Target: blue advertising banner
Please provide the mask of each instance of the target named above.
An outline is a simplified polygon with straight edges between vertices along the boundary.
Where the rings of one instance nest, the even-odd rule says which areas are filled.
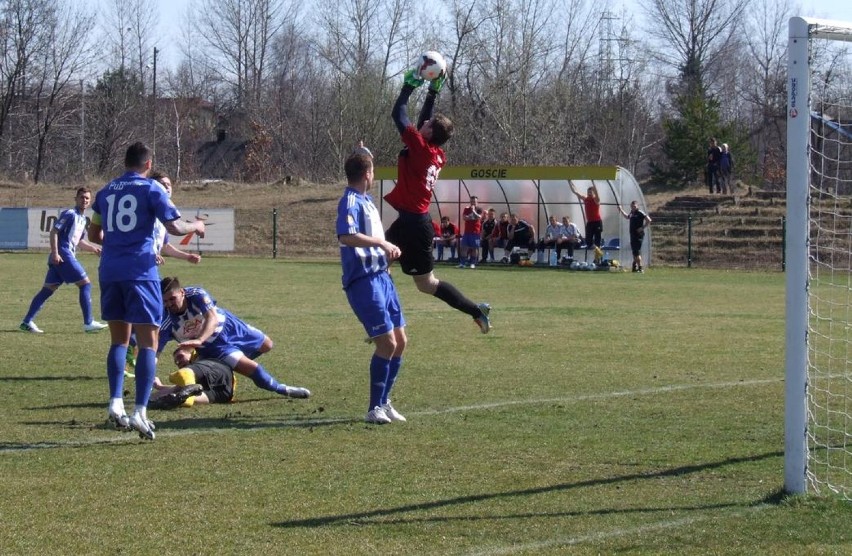
[[[0,249],[27,249],[28,245],[28,209],[24,208],[0,208]]]

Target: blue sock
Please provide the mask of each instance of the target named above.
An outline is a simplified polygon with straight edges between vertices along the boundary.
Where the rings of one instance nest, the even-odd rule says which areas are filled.
[[[31,322],[47,300],[54,292],[51,288],[43,287],[34,297],[27,313],[22,322]]]
[[[124,371],[127,347],[121,344],[114,344],[110,346],[107,361],[107,371],[110,394],[110,398],[123,398]]]
[[[390,361],[373,354],[370,365],[370,404],[368,410],[372,410],[373,408],[382,404],[382,399],[387,385],[390,372]]]
[[[389,360],[389,370],[385,387],[381,399],[382,404],[388,403],[389,396],[401,367],[402,361],[402,357],[394,357]]]
[[[147,407],[156,374],[156,354],[154,350],[149,348],[141,349],[137,355],[137,362],[135,368],[135,381],[136,385],[135,400],[135,405],[140,406]],[[122,358],[122,375],[124,366],[124,358]]]
[[[79,301],[82,311],[84,324],[91,324],[93,320],[91,298],[91,283],[87,283],[79,288]]]
[[[259,388],[281,394],[286,394],[286,385],[281,384],[266,371],[262,365],[258,365],[254,373],[249,377]]]

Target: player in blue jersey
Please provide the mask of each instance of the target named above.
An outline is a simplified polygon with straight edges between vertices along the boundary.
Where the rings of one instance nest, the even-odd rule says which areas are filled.
[[[154,251],[157,255],[157,264],[161,265],[165,264],[164,256],[172,257],[184,260],[192,264],[198,264],[201,260],[201,256],[197,254],[186,252],[172,245],[169,241],[169,237],[164,225],[158,219],[155,223],[154,234]],[[136,342],[135,335],[131,335],[130,344],[126,357],[125,376],[131,378],[135,376],[131,371],[135,368],[136,360]],[[153,170],[149,173],[148,177],[163,186],[170,199],[172,195],[172,184],[169,176],[158,170]]]
[[[343,272],[342,283],[349,303],[375,346],[370,365],[370,398],[365,421],[374,424],[385,424],[406,419],[392,406],[389,396],[401,368],[403,352],[406,346],[405,321],[397,291],[388,270],[389,263],[400,256],[400,248],[385,240],[380,215],[368,193],[373,183],[373,161],[369,151],[361,144],[345,162],[345,171],[348,184],[339,203],[336,224]]]
[[[156,350],[162,311],[162,298],[153,243],[155,221],[160,220],[171,235],[183,235],[194,232],[203,238],[205,230],[204,221],[184,222],[162,186],[147,178],[152,166],[152,151],[141,142],[128,146],[125,156],[125,173],[109,183],[96,194],[93,206],[94,215],[89,228],[89,241],[103,245],[99,271],[102,318],[108,321],[111,339],[107,362],[110,396],[108,417],[118,428],[135,428],[143,438],[154,439],[154,425],[147,417],[147,407],[156,371]],[[128,418],[122,396],[126,355],[132,331],[136,334],[139,351],[136,367],[135,412]]]
[[[20,326],[21,331],[42,334],[44,332],[32,321],[49,297],[64,283],[73,283],[79,287],[79,302],[83,316],[83,328],[85,332],[96,332],[106,328],[106,324],[93,320],[91,300],[91,282],[85,270],[76,257],[77,246],[84,250],[100,254],[101,248],[88,242],[83,236],[86,230],[87,223],[84,213],[91,203],[92,197],[91,190],[86,187],[81,187],[76,190],[75,207],[62,212],[49,233],[50,253],[48,260],[48,269],[42,288],[32,299],[29,309]]]
[[[292,398],[307,398],[311,395],[309,389],[281,384],[253,359],[271,350],[273,346],[273,341],[260,330],[246,323],[217,304],[207,291],[199,287],[182,287],[177,277],[166,277],[161,280],[162,293],[165,312],[160,330],[158,354],[172,338],[181,344],[174,355],[175,361],[179,366],[187,364],[193,349],[201,359],[216,359],[228,364],[234,371],[251,379],[259,388]]]

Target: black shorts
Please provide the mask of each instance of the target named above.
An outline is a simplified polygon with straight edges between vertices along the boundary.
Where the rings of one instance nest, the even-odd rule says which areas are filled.
[[[432,248],[434,233],[430,214],[416,214],[400,211],[398,217],[386,232],[386,240],[400,248],[401,252],[399,263],[403,273],[411,276],[430,274],[434,268],[434,261]]]
[[[201,385],[210,403],[227,403],[233,400],[235,386],[235,382],[234,373],[228,365],[221,361],[214,359],[201,359],[186,366],[195,373],[196,382]]]
[[[640,256],[644,235],[631,234],[630,238],[631,250],[634,257]]]

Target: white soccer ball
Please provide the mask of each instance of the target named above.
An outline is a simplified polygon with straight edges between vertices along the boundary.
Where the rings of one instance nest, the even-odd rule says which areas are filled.
[[[442,72],[446,71],[447,66],[446,62],[441,54],[435,51],[427,51],[420,56],[417,65],[417,72],[420,78],[427,81],[431,81],[438,78]]]
[[[576,261],[574,261],[570,263],[570,269],[573,270],[579,270],[580,268],[580,262]]]

